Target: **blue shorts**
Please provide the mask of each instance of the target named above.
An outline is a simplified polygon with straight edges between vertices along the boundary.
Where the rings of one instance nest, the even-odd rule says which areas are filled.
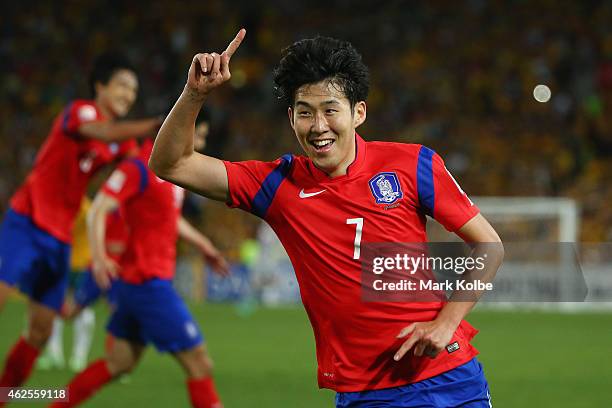
[[[29,217],[17,213],[9,208],[0,227],[0,280],[11,286],[16,286],[31,299],[59,312],[63,303],[68,281],[71,246],[59,240],[35,225]]]
[[[111,281],[111,286],[108,290],[104,291],[98,286],[93,277],[91,270],[87,269],[85,272],[81,273],[74,294],[75,303],[81,308],[85,308],[96,302],[99,297],[103,295],[105,296],[111,308],[115,308],[117,301],[117,281]]]
[[[106,328],[115,337],[142,344],[153,343],[160,352],[168,352],[173,353],[188,350],[202,343],[203,339],[197,324],[194,320],[184,302],[177,294],[169,280],[156,279],[140,284],[129,284],[120,280],[116,282],[117,290],[117,305]]]
[[[451,408],[455,407],[470,408],[492,408],[488,385],[483,372],[481,364],[474,358],[467,363],[434,377],[415,383],[403,386],[385,389],[359,392],[336,393],[336,408]]]

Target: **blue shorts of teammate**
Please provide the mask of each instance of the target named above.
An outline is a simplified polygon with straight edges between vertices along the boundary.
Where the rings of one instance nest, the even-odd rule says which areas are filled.
[[[16,286],[25,294],[33,300],[59,312],[63,303],[68,281],[71,246],[59,240],[36,226],[28,216],[20,214],[9,208],[0,227],[0,280],[11,286]]]
[[[191,349],[202,343],[203,339],[197,324],[194,320],[184,302],[176,292],[170,280],[154,279],[141,284],[129,284],[120,280],[116,281],[117,289],[117,305],[107,326],[108,331],[115,337],[142,344],[153,343],[159,352],[167,352],[174,353]]]
[[[95,281],[92,273],[90,269],[88,269],[84,272],[79,274],[80,275],[78,281],[74,294],[74,301],[78,307],[85,308],[96,302],[99,297],[103,295],[105,296],[110,306],[114,309],[117,303],[117,281],[115,280],[111,281],[111,286],[108,290],[104,291],[99,287]]]
[[[434,377],[419,382],[397,387],[371,391],[336,393],[336,408],[452,408],[456,407],[469,408],[491,408],[490,392],[480,363],[474,358],[467,363]]]

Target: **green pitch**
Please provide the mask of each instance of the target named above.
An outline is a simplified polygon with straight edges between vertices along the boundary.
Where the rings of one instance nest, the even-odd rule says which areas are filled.
[[[612,315],[608,313],[565,314],[534,312],[475,311],[470,316],[469,321],[482,331],[473,342],[481,352],[480,357],[491,386],[493,405],[497,407],[609,407],[612,400]],[[205,333],[211,354],[214,360],[217,386],[227,408],[333,407],[334,393],[316,388],[314,340],[304,312],[301,308],[266,309],[246,310],[227,305],[198,305],[191,307]],[[189,407],[183,373],[170,356],[158,354],[150,348],[127,384],[111,383],[83,407]],[[0,360],[24,326],[24,303],[10,301],[0,317]],[[68,382],[72,374],[67,371],[36,371],[26,387],[60,387]],[[91,357],[95,358],[101,355],[106,314],[104,305],[97,308],[97,335]],[[21,403],[13,405],[24,408],[42,406],[46,404]],[[71,329],[65,332],[66,343],[71,342]]]

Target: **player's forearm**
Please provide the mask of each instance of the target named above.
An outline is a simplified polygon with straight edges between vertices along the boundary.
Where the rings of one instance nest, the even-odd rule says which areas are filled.
[[[160,118],[149,118],[151,119],[130,120],[115,122],[108,121],[92,122],[84,124],[78,129],[80,133],[88,137],[108,142],[121,141],[138,137],[148,136],[152,136],[160,122]]]
[[[87,233],[92,256],[95,259],[99,259],[106,256],[106,222],[108,215],[119,207],[118,201],[114,198],[100,191],[96,196],[87,214]]]
[[[94,259],[104,257],[106,254],[105,238],[106,234],[106,222],[107,212],[101,208],[96,206],[92,206],[87,215],[87,231],[88,239],[92,256]]]
[[[179,237],[183,239],[192,245],[199,249],[204,250],[210,249],[212,245],[211,241],[188,222],[184,217],[180,217],[177,224]]]
[[[483,260],[483,268],[466,271],[462,277],[467,282],[478,280],[483,283],[492,283],[495,276],[503,260],[504,254],[503,245],[496,234],[497,242],[482,242],[472,243],[472,250],[470,254],[470,258]],[[484,290],[455,290],[452,294],[448,302],[441,310],[436,319],[454,330],[473,308],[483,294]],[[489,237],[492,240],[496,237]]]
[[[454,332],[462,321],[476,304],[476,301],[469,302],[465,301],[459,302],[453,302],[451,301],[444,306],[441,310],[435,320],[448,327],[450,331]]]
[[[149,163],[149,167],[159,176],[171,180],[172,170],[180,166],[180,162],[194,153],[194,142],[195,122],[198,114],[206,98],[185,88],[169,114],[164,121],[158,133]]]

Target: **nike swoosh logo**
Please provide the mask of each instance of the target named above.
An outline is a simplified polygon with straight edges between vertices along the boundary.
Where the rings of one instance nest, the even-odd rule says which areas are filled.
[[[303,199],[303,198],[307,198],[315,196],[322,193],[326,191],[326,189],[319,191],[311,193],[305,193],[303,188],[299,193],[299,197]]]

